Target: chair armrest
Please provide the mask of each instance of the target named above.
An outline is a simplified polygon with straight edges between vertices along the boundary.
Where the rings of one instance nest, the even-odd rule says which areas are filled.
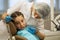
[[[26,38],[21,36],[15,35],[16,40],[28,40]]]

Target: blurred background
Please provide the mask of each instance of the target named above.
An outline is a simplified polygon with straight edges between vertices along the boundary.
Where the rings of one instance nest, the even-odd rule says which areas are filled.
[[[46,30],[49,30],[49,31],[45,31],[46,37],[45,40],[60,40],[60,31],[56,31],[55,28],[56,25],[54,23],[51,23],[51,20],[55,20],[56,17],[59,15],[60,15],[60,0],[34,0],[35,3],[38,3],[38,2],[44,2],[47,3],[51,7],[51,13],[46,17],[46,19],[44,19],[44,26]],[[20,0],[0,0],[0,18],[3,13],[6,12],[8,8],[8,9],[13,6]],[[0,40],[1,40],[1,38],[2,38],[2,40],[5,40],[7,37],[5,39],[3,39],[3,36],[2,36],[3,34],[0,36]],[[4,34],[4,37],[5,37],[5,34]],[[1,29],[1,26],[0,26]],[[3,29],[3,27],[2,28]],[[60,19],[59,19],[60,20]],[[1,24],[1,23],[0,24]],[[51,32],[50,32],[51,31]],[[1,33],[1,32],[0,32]],[[2,37],[1,37],[2,36]]]
[[[11,7],[19,1],[20,0],[0,0],[0,14],[7,10],[7,9]],[[54,8],[56,12],[59,12],[60,10],[60,0],[54,0]],[[45,2],[50,5],[50,0],[33,0],[36,2]]]

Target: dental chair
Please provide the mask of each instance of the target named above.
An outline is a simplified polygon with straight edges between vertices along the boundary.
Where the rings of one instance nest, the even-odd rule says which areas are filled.
[[[7,24],[7,28],[10,35],[9,39],[7,40],[28,40],[24,37],[22,37],[16,34],[17,32],[16,28],[13,22],[12,21],[8,21],[12,19],[10,17],[6,17],[5,19],[3,19],[6,24]],[[46,36],[42,35],[39,34],[41,33],[39,32],[36,34],[41,36],[38,37],[42,36],[41,37],[41,40],[44,40],[44,37]],[[7,21],[6,19],[7,18]]]
[[[11,21],[7,23],[5,20],[6,19],[3,19],[5,16],[7,14],[3,14],[1,18],[3,20],[4,20],[4,23],[6,23],[7,29],[10,36],[8,40],[27,40],[27,39],[16,34],[17,31],[15,26],[12,21]],[[8,20],[10,20],[9,18]]]
[[[10,39],[13,40],[13,39],[16,40],[27,40],[27,39],[18,35],[16,35],[17,30],[16,29],[16,28],[12,22],[8,22],[10,23],[7,23],[8,31],[10,34]]]
[[[20,36],[16,34],[17,31],[15,25],[14,26],[13,22],[9,22],[8,24],[7,22],[8,31],[10,34],[10,39],[13,40],[28,40],[24,37]],[[39,39],[41,40],[45,40],[44,39],[44,36],[41,36],[43,39]],[[39,35],[39,33],[36,34]]]

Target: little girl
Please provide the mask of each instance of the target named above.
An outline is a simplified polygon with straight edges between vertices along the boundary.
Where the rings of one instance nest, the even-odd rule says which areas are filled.
[[[13,13],[12,12],[11,16],[14,22],[13,22],[15,25],[17,29],[17,35],[19,35],[26,38],[28,40],[43,40],[44,38],[44,34],[40,33],[36,28],[33,28],[35,27],[31,25],[27,25],[25,21],[24,16],[21,12],[17,12],[17,11]]]

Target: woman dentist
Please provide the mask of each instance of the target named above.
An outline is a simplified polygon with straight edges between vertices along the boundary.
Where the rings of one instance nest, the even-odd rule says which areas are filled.
[[[5,16],[2,16],[2,20],[3,18],[4,20],[6,15],[10,15],[14,12],[16,11],[20,11],[20,12],[24,13],[24,16],[27,22],[28,18],[29,19],[31,11],[31,8],[35,0],[19,0],[17,3],[7,10],[7,13],[3,14]]]

